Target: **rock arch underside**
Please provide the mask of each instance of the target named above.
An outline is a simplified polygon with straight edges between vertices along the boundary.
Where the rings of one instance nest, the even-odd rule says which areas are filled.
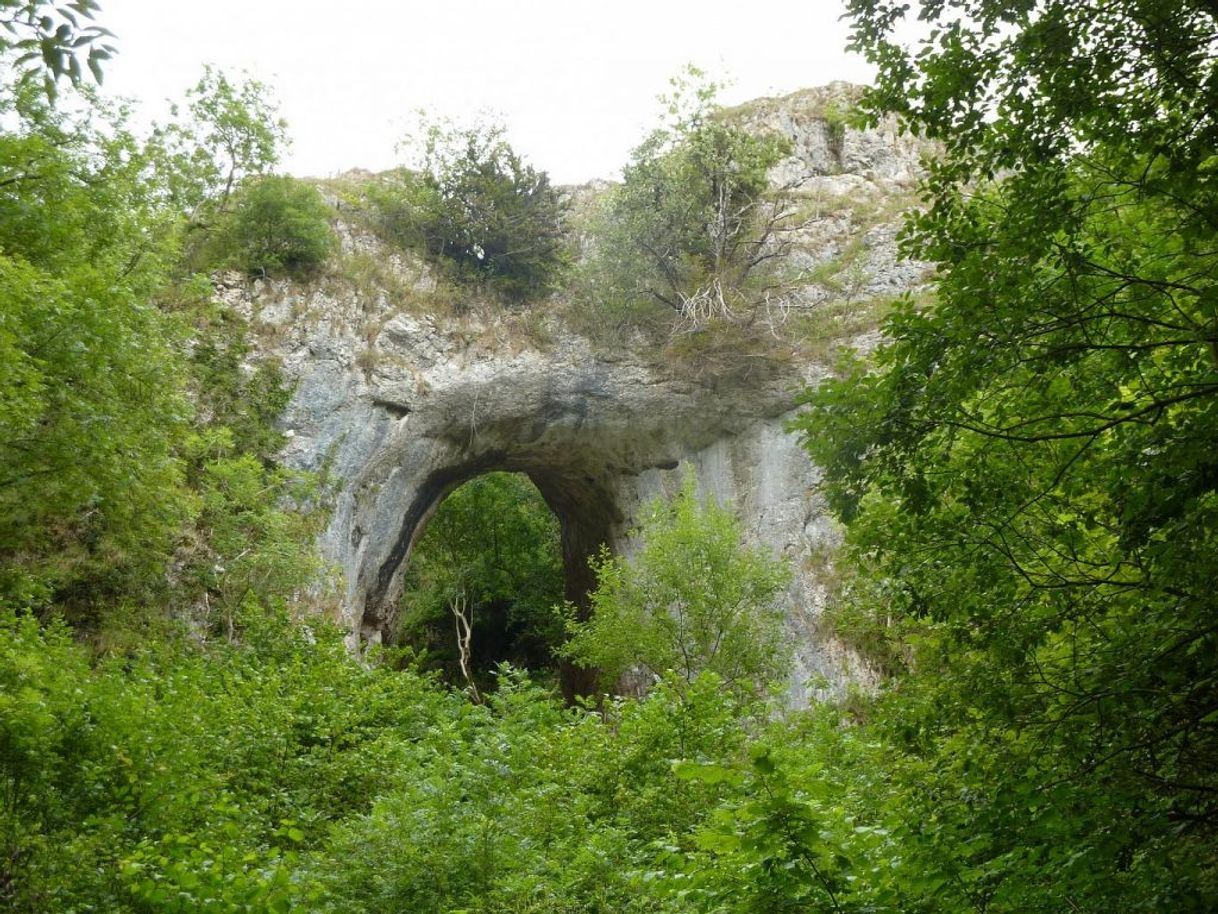
[[[869,678],[865,665],[820,625],[826,590],[824,577],[839,535],[816,490],[818,472],[785,426],[794,413],[796,392],[828,374],[825,357],[776,346],[774,353],[710,360],[666,360],[660,351],[626,345],[608,353],[561,325],[547,325],[542,346],[510,319],[484,316],[438,317],[400,301],[403,287],[424,296],[430,281],[424,270],[350,227],[341,226],[345,252],[378,260],[395,272],[395,282],[373,290],[335,283],[297,287],[287,283],[234,281],[220,290],[228,302],[251,319],[261,355],[277,356],[296,388],[284,418],[287,464],[312,469],[326,466],[336,486],[334,506],[319,549],[341,579],[341,618],[354,644],[379,641],[389,632],[411,548],[444,495],[476,475],[499,470],[527,473],[560,521],[568,598],[579,604],[593,584],[587,561],[602,545],[626,554],[641,506],[678,488],[686,472],[693,472],[701,492],[736,510],[749,540],[790,558],[795,575],[783,602],[796,656],[789,692],[795,704]],[[809,272],[849,250],[860,251],[852,297],[863,304],[919,287],[926,279],[925,266],[901,261],[894,250],[895,212],[879,223],[861,218],[910,193],[920,150],[891,126],[839,136],[818,113],[836,86],[754,106],[747,118],[790,135],[797,154],[776,168],[776,178],[796,185],[818,208],[791,255],[792,267]],[[835,292],[810,283],[795,300],[797,308],[842,310]],[[876,334],[854,328],[843,342],[867,346]]]

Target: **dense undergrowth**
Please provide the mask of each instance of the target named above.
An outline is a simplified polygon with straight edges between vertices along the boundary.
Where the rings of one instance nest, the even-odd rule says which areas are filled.
[[[195,639],[166,637],[113,658],[97,660],[62,625],[41,626],[29,616],[3,620],[3,883],[8,910],[227,911],[684,910],[678,873],[665,874],[668,862],[698,847],[698,828],[721,801],[737,795],[761,756],[742,752],[746,741],[783,726],[764,722],[761,706],[740,706],[713,678],[662,683],[646,701],[611,702],[594,711],[568,708],[519,673],[502,669],[498,688],[482,706],[420,674],[352,660],[335,630],[299,624],[251,607],[242,618],[242,643],[200,647]]]

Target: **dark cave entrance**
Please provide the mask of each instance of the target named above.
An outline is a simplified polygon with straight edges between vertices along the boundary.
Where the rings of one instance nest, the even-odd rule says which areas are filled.
[[[555,652],[566,636],[560,607],[565,604],[582,616],[596,580],[588,562],[607,541],[617,517],[613,502],[593,478],[548,468],[515,465],[505,462],[439,472],[423,486],[403,525],[395,566],[382,570],[382,623],[385,640],[425,653],[424,662],[456,687],[493,688],[495,668],[503,661],[528,670],[536,680],[555,682],[568,700],[592,690],[593,674],[560,660]]]

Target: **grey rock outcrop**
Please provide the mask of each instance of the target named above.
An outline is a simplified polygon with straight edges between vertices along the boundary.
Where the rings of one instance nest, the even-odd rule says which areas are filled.
[[[791,155],[777,165],[770,178],[777,184],[807,186],[824,177],[855,176],[870,180],[905,184],[916,180],[920,173],[919,157],[930,148],[916,137],[901,134],[895,120],[885,120],[877,126],[859,130],[847,125],[847,118],[861,96],[861,86],[839,81],[820,87],[804,89],[783,97],[756,99],[728,112],[728,116],[751,130],[775,133],[788,139],[792,148]]]

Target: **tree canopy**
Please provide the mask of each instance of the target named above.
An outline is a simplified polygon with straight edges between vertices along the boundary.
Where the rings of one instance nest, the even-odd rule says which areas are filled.
[[[307,577],[318,570],[307,544],[314,532],[313,514],[304,503],[316,493],[307,476],[276,467],[274,417],[286,402],[276,368],[248,351],[240,318],[212,302],[210,282],[185,276],[182,242],[194,202],[208,198],[214,175],[167,162],[164,134],[141,138],[130,126],[123,111],[85,90],[73,104],[47,96],[34,81],[17,80],[0,91],[0,388],[0,603],[48,615],[62,613],[95,635],[137,602],[152,617],[176,600],[181,615],[216,610],[230,632],[243,603],[260,598],[282,599],[284,568]],[[251,257],[266,234],[265,218],[257,236],[244,244]],[[280,501],[300,499],[291,513]]]
[[[175,253],[171,218],[144,179],[149,159],[119,118],[102,131],[49,105],[40,90],[26,83],[4,93],[0,107],[13,127],[0,136],[0,388],[0,597],[41,602],[51,589],[75,583],[114,563],[116,556],[157,565],[171,549],[174,528],[189,509],[190,499],[179,492],[182,468],[173,447],[189,414],[180,362],[172,356],[175,328],[151,302]]]
[[[805,395],[809,409],[796,424],[815,459],[827,469],[827,493],[845,520],[857,569],[841,618],[906,673],[895,706],[910,754],[975,759],[964,780],[989,801],[946,805],[931,840],[945,853],[969,823],[985,822],[1003,837],[954,870],[982,880],[960,895],[961,906],[986,900],[1027,910],[1146,905],[1200,911],[1213,891],[1203,879],[1218,821],[1216,606],[1210,573],[1218,558],[1218,323],[1215,318],[1218,235],[1215,13],[1200,3],[939,2],[921,5],[919,38],[911,48],[900,43],[905,5],[852,2],[853,45],[878,65],[880,78],[865,102],[872,114],[895,110],[908,128],[941,141],[944,155],[928,164],[927,209],[909,220],[904,250],[940,266],[936,302],[897,308],[875,357]],[[1019,797],[1042,798],[1021,810]]]
[[[278,115],[278,105],[268,85],[250,77],[239,78],[207,65],[200,80],[185,92],[185,103],[172,106],[172,120],[156,128],[155,141],[162,153],[161,166],[165,182],[177,206],[190,212],[194,220],[207,222],[213,211],[225,211],[230,197],[246,177],[265,175],[276,165],[287,144],[286,122]]]

